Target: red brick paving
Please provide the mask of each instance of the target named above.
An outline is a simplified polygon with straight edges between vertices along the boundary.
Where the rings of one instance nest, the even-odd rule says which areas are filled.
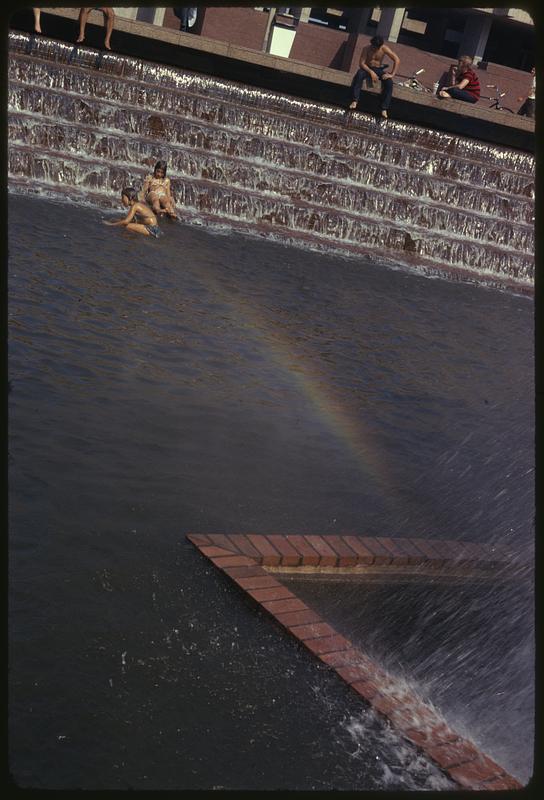
[[[380,543],[393,555],[393,563],[399,565],[407,565],[409,560],[408,556],[401,547],[393,539],[386,537],[380,537]]]
[[[249,534],[248,538],[250,541],[261,554],[261,562],[263,565],[276,566],[280,564],[281,558],[280,554],[264,536]]]
[[[338,556],[338,566],[343,567],[356,565],[358,561],[358,554],[339,536],[334,536],[329,539],[331,548],[335,551]]]
[[[359,681],[351,684],[351,688],[364,698],[366,700],[370,702],[376,697],[379,697],[379,691],[377,686],[370,681]]]
[[[370,565],[374,562],[375,555],[362,543],[358,537],[351,535],[346,535],[341,538],[358,554],[358,563]]]
[[[472,745],[463,740],[456,741],[458,742],[443,743],[433,746],[427,748],[427,752],[440,767],[447,768],[457,766],[473,761],[479,757],[479,751]],[[484,777],[493,777],[496,773],[492,770],[490,774],[485,775]]]
[[[433,543],[429,540],[423,540],[419,538],[413,538],[412,540],[417,546],[428,558],[429,565],[437,568],[443,566],[446,558],[438,552],[433,546]]]
[[[335,552],[320,535],[306,535],[305,538],[308,543],[317,551],[320,557],[319,566],[337,566],[337,556]]]
[[[241,555],[232,555],[226,556],[213,557],[210,559],[215,565],[221,567],[252,566],[256,563],[251,558]]]
[[[278,550],[281,555],[281,564],[285,566],[299,566],[302,561],[302,556],[288,540],[284,536],[276,535],[269,535],[265,538]]]
[[[507,559],[509,554],[499,549],[493,551],[472,543],[434,540],[342,536],[292,535],[288,537],[232,534],[190,534],[187,538],[218,568],[231,578],[286,629],[343,679],[358,696],[387,718],[400,733],[418,747],[460,787],[479,790],[521,789],[522,785],[470,742],[451,730],[440,716],[416,695],[400,686],[378,665],[358,649],[263,568],[269,566],[355,567],[362,564],[369,566],[431,566],[436,570],[458,564],[488,566]]]
[[[355,648],[350,648],[352,649],[320,654],[319,658],[330,666],[334,667],[353,664],[356,665],[364,658],[359,650]]]
[[[208,535],[196,534],[190,534],[186,537],[194,544],[198,547],[202,545],[206,545],[210,544],[210,540]]]
[[[289,599],[272,601],[267,601],[261,602],[261,605],[268,610],[275,613],[282,613],[290,611],[302,611],[308,609],[305,603],[297,598],[293,599]]]
[[[281,585],[279,581],[272,576],[268,575],[253,577],[242,577],[236,578],[236,581],[241,588],[246,589],[253,589],[277,587]]]
[[[329,624],[322,622],[315,623],[292,626],[288,626],[292,633],[299,639],[304,640],[315,639],[321,637],[328,637],[333,636],[337,633]]]
[[[228,537],[232,544],[232,549],[252,558],[259,559],[260,555],[259,551],[252,545],[247,536],[240,534],[232,534]]]
[[[343,665],[337,665],[334,670],[348,683],[351,684],[360,681],[364,681],[374,676],[369,675],[368,669],[358,665],[347,666]]]
[[[230,577],[234,579],[241,577],[256,577],[269,576],[265,569],[264,569],[256,564],[252,566],[224,567],[221,569]]]
[[[425,563],[427,559],[426,555],[418,548],[415,542],[408,538],[400,538],[393,540],[398,548],[408,557],[408,564],[416,565],[420,565]]]
[[[200,547],[201,552],[208,557],[211,558],[223,556],[233,556],[232,551],[227,550],[216,546],[211,545],[209,546],[204,546]]]
[[[303,564],[309,566],[318,566],[320,558],[319,554],[306,540],[303,535],[287,535],[285,538],[297,551],[301,555]]]
[[[281,613],[276,615],[276,617],[280,623],[286,627],[290,628],[294,626],[317,622],[321,622],[320,616],[312,610],[308,609],[309,610]]]
[[[259,602],[279,600],[290,598],[295,598],[291,591],[279,584],[279,586],[271,588],[250,589],[246,590],[249,595]]]
[[[349,649],[351,646],[351,642],[337,633],[336,635],[317,639],[305,640],[304,644],[315,653],[319,654],[328,652],[332,652],[343,649]]]
[[[377,565],[381,565],[390,564],[392,560],[392,556],[382,544],[374,537],[361,537],[362,543],[371,551],[374,556],[374,563]]]
[[[209,539],[211,540],[211,544],[234,552],[238,552],[238,550],[233,548],[232,543],[226,535],[220,534],[210,534]]]

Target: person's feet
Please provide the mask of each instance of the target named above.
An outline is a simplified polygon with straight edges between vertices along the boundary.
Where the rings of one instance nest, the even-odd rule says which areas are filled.
[[[353,110],[356,109],[357,105],[357,101],[355,100],[351,102],[349,106],[349,110]]]
[[[41,34],[42,33],[41,28],[39,24],[35,24],[34,31]]]
[[[443,98],[450,98],[450,96],[445,90],[442,90],[439,92],[439,96]]]
[[[388,113],[385,109],[381,111],[381,117],[384,119],[388,119]]]
[[[76,43],[82,43],[84,41],[84,37],[85,36],[81,35],[76,39]]]
[[[105,50],[106,49],[111,51],[110,41],[108,40],[107,39],[104,43]]]

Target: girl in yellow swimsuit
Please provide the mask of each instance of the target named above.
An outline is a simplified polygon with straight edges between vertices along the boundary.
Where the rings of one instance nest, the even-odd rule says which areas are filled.
[[[170,188],[170,179],[166,177],[166,173],[167,165],[165,161],[158,161],[155,166],[153,174],[147,176],[144,182],[142,190],[142,196],[157,215],[167,214],[171,219],[177,219],[173,200]]]

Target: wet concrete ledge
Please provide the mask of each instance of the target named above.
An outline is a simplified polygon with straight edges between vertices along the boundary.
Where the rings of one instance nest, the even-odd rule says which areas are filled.
[[[112,38],[113,52],[219,77],[309,100],[344,107],[348,104],[351,75],[339,70],[319,67],[187,33],[128,19],[117,17]],[[391,118],[530,152],[535,150],[535,121],[528,118],[452,100],[446,101],[395,85]],[[57,8],[42,13],[42,28],[44,35],[71,43],[75,42],[79,8]],[[101,12],[93,11],[87,25],[85,45],[102,48],[104,32]],[[373,112],[378,111],[379,89],[363,89],[359,106],[360,111]],[[9,24],[13,29],[33,32],[32,16],[29,10],[13,14]]]
[[[508,565],[509,553],[503,550],[471,543],[406,538],[300,535],[190,534],[186,538],[229,579],[273,618],[279,625],[325,664],[367,704],[384,717],[403,736],[419,748],[460,788],[479,791],[519,789],[523,786],[492,759],[452,729],[433,707],[402,685],[310,608],[269,571],[273,568],[294,570],[303,567],[356,569],[358,565],[374,566],[384,569],[395,565],[418,570],[424,564],[436,572],[445,573],[454,565],[463,565],[465,569],[496,569]]]

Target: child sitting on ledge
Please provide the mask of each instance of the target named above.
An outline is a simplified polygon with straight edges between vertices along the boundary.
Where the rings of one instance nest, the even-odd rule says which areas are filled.
[[[167,163],[159,159],[155,165],[153,174],[147,176],[144,182],[140,197],[150,204],[157,215],[166,214],[172,219],[178,219],[175,211],[174,202],[171,193],[170,179],[166,177]]]
[[[121,201],[124,206],[130,209],[126,217],[122,220],[116,222],[112,222],[104,220],[104,224],[111,226],[124,226],[130,231],[157,238],[163,235],[158,225],[156,216],[150,208],[145,204],[138,201],[138,196],[136,190],[132,187],[127,187],[122,190],[121,195]],[[141,222],[133,221],[136,216],[141,217]]]

